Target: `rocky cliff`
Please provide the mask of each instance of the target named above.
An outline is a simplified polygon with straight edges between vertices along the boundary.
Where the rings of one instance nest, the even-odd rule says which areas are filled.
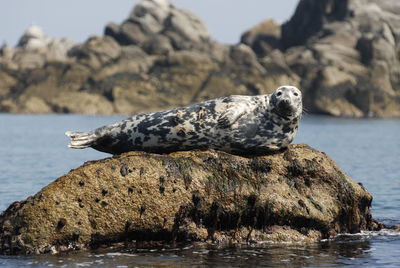
[[[159,244],[198,242],[226,244],[267,241],[272,242],[310,242],[332,237],[340,233],[354,233],[363,230],[373,230],[380,227],[372,218],[370,211],[372,197],[362,185],[353,181],[326,155],[305,145],[292,145],[285,151],[266,156],[242,157],[215,151],[178,152],[167,155],[150,154],[141,152],[132,152],[97,161],[88,162],[58,179],[34,195],[21,202],[15,202],[0,215],[0,254],[27,254],[69,251],[122,243],[126,246],[136,246],[142,243]]]
[[[400,116],[399,43],[400,8],[397,0],[372,1],[362,0],[301,0],[292,18],[282,26],[269,19],[244,33],[239,44],[230,46],[213,41],[207,28],[194,13],[174,7],[168,0],[143,0],[135,6],[127,19],[120,24],[110,23],[105,27],[104,36],[90,38],[82,44],[74,44],[70,41],[51,39],[35,26],[27,30],[15,49],[4,45],[0,50],[0,111],[20,113],[56,113],[125,114],[158,110],[185,105],[206,99],[235,94],[268,94],[283,83],[300,87],[303,91],[305,107],[309,112],[340,116],[361,117],[365,116],[392,117]]]

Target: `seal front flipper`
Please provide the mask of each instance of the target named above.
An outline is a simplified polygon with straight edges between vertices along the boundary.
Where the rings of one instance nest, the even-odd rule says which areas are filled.
[[[227,128],[234,124],[237,121],[243,116],[251,112],[251,110],[247,103],[239,103],[235,102],[237,103],[227,103],[226,106],[225,111],[221,114],[217,120],[218,124],[218,127],[223,128]],[[240,96],[234,96],[237,98],[233,98],[233,96],[229,97],[226,101],[232,101],[238,98]]]
[[[80,132],[74,132],[68,131],[64,133],[71,138],[71,140],[68,146],[70,148],[82,149],[85,148],[93,146],[96,142],[98,138],[99,137],[92,132],[84,132],[86,133]]]

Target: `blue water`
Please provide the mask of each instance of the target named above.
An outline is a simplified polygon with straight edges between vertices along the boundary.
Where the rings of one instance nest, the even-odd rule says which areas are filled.
[[[128,251],[84,252],[64,255],[48,256],[0,256],[0,267],[19,267],[23,266],[44,267],[141,267],[168,266],[203,267],[207,266],[222,267],[254,266],[277,267],[400,267],[400,233],[388,230],[378,232],[369,232],[358,235],[343,236],[331,241],[308,245],[266,245],[244,246],[239,248],[195,247],[167,249],[139,249]],[[17,115],[1,114],[0,119],[0,211],[4,210],[12,201],[24,199],[65,173],[87,161],[110,156],[91,149],[81,150],[73,150],[66,147],[68,140],[64,133],[68,130],[86,131],[124,118],[120,116],[45,115]],[[303,119],[295,143],[306,143],[332,157],[346,173],[356,181],[362,183],[374,196],[372,214],[381,222],[391,225],[400,225],[400,120],[340,119],[326,117],[308,116]]]

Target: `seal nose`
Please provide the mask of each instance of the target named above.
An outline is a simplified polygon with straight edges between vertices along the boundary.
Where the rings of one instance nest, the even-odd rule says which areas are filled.
[[[290,100],[286,99],[284,99],[280,101],[279,104],[279,108],[283,110],[288,110],[292,107],[291,106]]]

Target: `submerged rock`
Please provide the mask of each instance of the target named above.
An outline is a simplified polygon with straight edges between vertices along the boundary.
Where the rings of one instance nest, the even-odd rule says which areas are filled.
[[[372,197],[363,186],[353,181],[326,155],[305,145],[291,145],[287,150],[268,156],[243,157],[215,151],[196,151],[178,152],[166,155],[132,152],[97,161],[91,161],[61,177],[24,201],[14,203],[0,215],[0,253],[5,254],[27,254],[57,252],[90,248],[121,242],[134,245],[141,242],[155,243],[198,242],[229,244],[266,241],[271,242],[310,242],[332,237],[340,233],[354,233],[363,230],[373,230],[380,227],[370,214]]]

